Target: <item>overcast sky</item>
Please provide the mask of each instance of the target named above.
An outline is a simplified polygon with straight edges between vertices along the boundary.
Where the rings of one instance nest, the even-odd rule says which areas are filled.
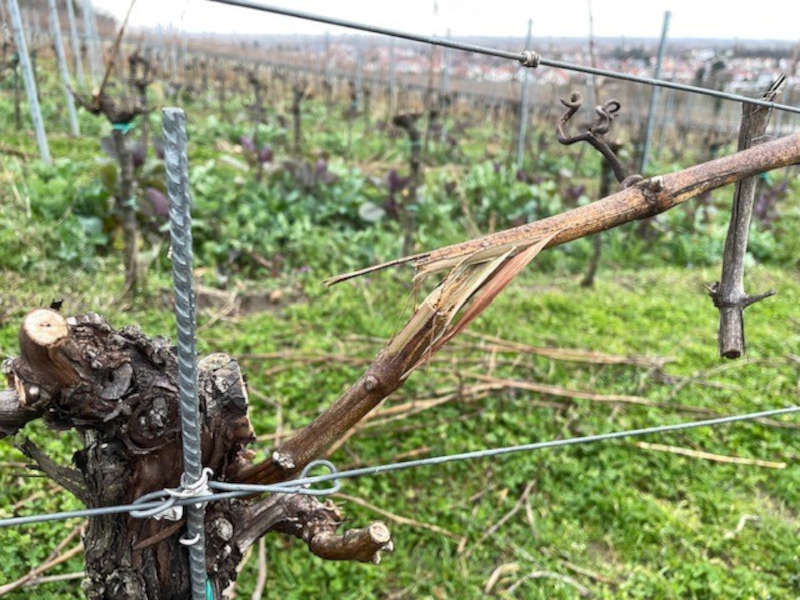
[[[527,19],[533,18],[533,36],[586,36],[588,32],[588,0],[559,0],[555,2],[530,0],[403,0],[399,2],[382,0],[273,0],[276,5],[400,29],[413,30],[421,33],[442,35],[449,27],[454,35],[521,36],[525,34]],[[670,37],[738,38],[794,40],[800,37],[800,0],[760,0],[755,6],[752,2],[724,0],[592,0],[595,36],[655,37],[659,35],[664,11],[672,10]],[[136,26],[172,25],[181,29],[195,32],[208,31],[220,33],[342,33],[347,31],[338,28],[232,6],[218,5],[207,0],[136,0],[130,22]],[[129,0],[93,0],[94,5],[121,18],[129,4]]]

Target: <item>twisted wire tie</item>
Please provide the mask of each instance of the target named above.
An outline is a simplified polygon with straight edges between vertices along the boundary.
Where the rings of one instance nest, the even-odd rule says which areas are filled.
[[[186,484],[184,472],[181,477],[181,486],[177,488],[166,488],[146,494],[135,500],[134,505],[157,499],[165,498],[162,504],[151,509],[129,511],[134,518],[147,518],[164,519],[174,521],[180,520],[183,516],[183,506],[175,506],[176,500],[197,497],[204,497],[212,494],[209,484],[209,479],[213,472],[210,468],[205,467],[197,481]],[[182,538],[180,542],[189,545],[196,543],[196,539],[192,542],[186,542]],[[207,502],[198,502],[194,504],[199,508]]]
[[[536,68],[540,65],[540,56],[537,52],[529,50],[523,50],[519,59],[520,64],[525,67]]]
[[[181,477],[181,486],[177,488],[166,488],[147,493],[135,500],[132,504],[140,504],[152,501],[163,499],[163,503],[150,509],[136,510],[131,510],[130,515],[135,518],[153,518],[159,520],[164,519],[172,521],[179,521],[183,516],[183,506],[175,505],[176,501],[195,497],[201,498],[213,495],[212,488],[226,490],[243,489],[234,484],[223,482],[215,482],[210,479],[213,474],[212,469],[206,467],[198,480],[189,484],[185,483],[185,472]],[[290,481],[261,487],[273,493],[288,493],[320,496],[332,494],[340,490],[341,484],[340,480],[333,478],[331,486],[324,488],[311,488],[311,483],[297,483]],[[327,468],[330,474],[335,474],[339,472],[332,462],[324,459],[311,461],[300,473],[299,480],[305,480],[313,469],[321,466]],[[192,539],[180,538],[180,543],[189,546],[199,541],[199,535],[195,535]],[[209,501],[194,503],[198,508]]]

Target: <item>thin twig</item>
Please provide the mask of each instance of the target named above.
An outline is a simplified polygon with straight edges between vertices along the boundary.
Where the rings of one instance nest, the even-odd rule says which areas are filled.
[[[267,562],[266,546],[264,537],[260,537],[258,545],[258,572],[255,587],[250,600],[261,600],[266,584],[268,571]]]
[[[593,592],[588,588],[584,586],[574,579],[568,576],[551,571],[541,570],[534,570],[517,581],[503,592],[504,595],[513,595],[517,588],[528,580],[533,579],[545,578],[556,579],[575,588],[581,596],[586,597],[593,596]]]
[[[83,551],[83,544],[80,543],[68,551],[46,562],[32,570],[24,576],[14,581],[0,587],[0,596],[4,595],[17,589],[25,585],[25,583],[34,579],[39,575],[56,566],[65,562]]]
[[[703,451],[669,445],[636,441],[631,444],[643,449],[667,452],[680,455],[723,463],[746,465],[777,469],[784,469],[788,465],[784,462],[778,462],[734,456],[715,454]]]
[[[115,57],[118,51],[122,36],[129,19],[131,12],[136,0],[131,0],[130,4],[123,21],[112,46],[108,59],[103,79],[100,86],[97,91],[93,93],[93,97],[97,102],[102,95],[115,62]]]
[[[591,392],[568,389],[552,385],[493,377],[479,373],[464,373],[465,376],[489,382],[503,388],[511,388],[522,389],[553,396],[587,400],[605,403],[617,403],[634,404],[648,406],[655,406],[656,402],[637,396],[610,394],[602,394]]]
[[[667,400],[674,399],[683,388],[702,379],[707,379],[711,376],[727,370],[758,364],[765,365],[773,365],[777,364],[774,359],[766,358],[756,358],[754,359],[747,359],[740,361],[725,363],[720,364],[708,369],[702,369],[682,379],[672,390],[668,396]]]
[[[426,529],[435,533],[451,538],[460,542],[465,537],[447,530],[434,524],[423,522],[393,513],[374,505],[361,498],[348,495],[341,493],[336,493],[331,496],[359,505],[380,515],[396,523],[413,527]]]
[[[599,582],[614,586],[619,586],[618,582],[606,576],[581,566],[575,564],[565,559],[561,558],[560,561],[566,568],[573,572],[584,576]]]
[[[86,576],[84,571],[78,571],[74,572],[40,577],[27,582],[22,587],[32,587],[44,584],[58,582],[68,581],[77,579],[81,579]]]
[[[521,567],[519,563],[515,562],[508,562],[500,565],[493,570],[486,582],[483,590],[485,594],[489,594],[498,581],[504,576],[518,572]]]
[[[740,518],[735,529],[729,531],[724,534],[723,539],[731,539],[735,537],[743,530],[745,526],[748,521],[758,522],[761,518],[757,515],[744,514]]]
[[[675,359],[671,357],[652,357],[632,355],[625,356],[605,353],[597,351],[572,348],[548,347],[536,347],[521,343],[507,340],[494,336],[477,332],[465,331],[465,335],[483,340],[500,346],[499,351],[513,351],[538,355],[557,360],[562,360],[572,362],[584,362],[593,364],[616,365],[630,365],[643,368],[662,367]],[[473,348],[485,351],[486,347],[476,346]],[[460,347],[467,347],[463,343]]]
[[[474,548],[479,547],[485,540],[491,536],[514,516],[518,512],[522,509],[530,494],[537,482],[537,479],[532,479],[525,487],[521,495],[511,510],[510,510],[494,524],[486,529],[479,539],[464,555],[465,558],[471,554]]]
[[[415,458],[429,453],[433,449],[429,446],[423,446],[411,450],[399,453],[390,458],[388,462],[395,462]],[[344,470],[355,469],[366,465],[367,464],[360,460],[340,467]]]
[[[27,506],[42,497],[62,489],[58,484],[51,484],[44,489],[38,490],[23,498],[13,504],[5,511],[0,512],[0,514],[3,518],[10,516],[23,506]],[[28,465],[22,465],[26,467]]]

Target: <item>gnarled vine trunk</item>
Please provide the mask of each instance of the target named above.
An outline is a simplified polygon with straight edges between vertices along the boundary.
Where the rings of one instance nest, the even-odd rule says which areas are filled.
[[[176,357],[172,346],[163,338],[150,339],[134,326],[116,330],[95,313],[67,320],[52,309],[38,309],[27,316],[20,331],[21,356],[5,364],[5,374],[15,391],[0,395],[0,435],[12,434],[28,421],[41,417],[54,429],[75,428],[82,433],[84,447],[73,455],[74,469],[56,465],[28,440],[20,446],[39,467],[90,507],[128,504],[149,492],[178,486],[183,469],[180,430]],[[311,551],[325,558],[377,561],[381,550],[392,548],[388,529],[380,522],[339,536],[335,531],[344,518],[336,506],[310,496],[274,494],[265,498],[254,497],[209,503],[206,512],[207,571],[213,587],[219,592],[236,577],[236,568],[247,548],[266,532],[274,529],[306,540]],[[183,521],[137,519],[125,513],[90,517],[84,540],[86,572],[83,588],[89,600],[183,600],[190,596],[188,553],[179,540],[185,529]],[[237,362],[225,354],[212,354],[198,362],[198,386],[203,426],[202,440],[203,464],[211,468],[217,481],[234,481],[253,456],[246,446],[254,439],[247,413],[247,392]]]

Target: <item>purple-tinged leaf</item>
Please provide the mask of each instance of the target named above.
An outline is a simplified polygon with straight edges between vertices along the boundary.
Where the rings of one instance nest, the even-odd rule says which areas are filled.
[[[269,163],[273,160],[274,154],[272,148],[268,145],[264,145],[261,149],[258,154],[258,158],[259,162],[264,163]]]
[[[142,205],[142,212],[149,216],[164,218],[168,216],[169,207],[168,198],[159,190],[148,186],[144,191],[144,197],[145,201]]]
[[[240,138],[240,143],[243,148],[249,152],[255,152],[255,146],[253,142],[252,138],[246,135],[242,135]]]
[[[140,140],[134,144],[131,150],[132,161],[134,169],[137,169],[143,166],[146,158],[146,147],[144,143]]]

